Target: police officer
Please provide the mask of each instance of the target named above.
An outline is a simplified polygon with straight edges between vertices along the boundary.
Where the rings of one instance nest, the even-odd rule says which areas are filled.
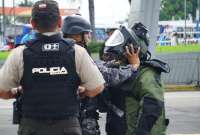
[[[71,41],[62,39],[59,30],[61,23],[61,18],[57,2],[50,0],[40,0],[35,3],[32,10],[32,17],[31,22],[33,29],[37,31],[35,35],[35,39],[28,42],[23,46],[18,47],[13,50],[0,71],[0,98],[8,99],[16,97],[16,94],[10,89],[21,85],[23,89],[22,98],[21,118],[18,133],[20,135],[66,135],[82,135],[78,119],[79,107],[79,103],[77,99],[77,89],[80,84],[85,88],[81,94],[89,97],[93,97],[102,92],[105,82],[100,72],[86,51],[81,47],[75,44]]]
[[[124,118],[121,118],[112,113],[113,112],[108,113],[106,129],[108,135],[165,135],[166,127],[168,125],[169,121],[165,119],[164,95],[164,91],[163,84],[161,80],[161,73],[164,72],[166,73],[169,72],[169,68],[167,64],[159,60],[150,58],[150,54],[148,51],[148,47],[149,43],[147,33],[148,32],[145,26],[140,23],[136,23],[131,29],[125,28],[127,27],[122,27],[115,31],[114,33],[106,43],[105,51],[108,52],[116,53],[121,56],[122,60],[125,65],[126,61],[123,55],[124,49],[127,43],[131,42],[135,48],[139,47],[141,48],[140,55],[141,65],[135,79],[132,80],[130,79],[119,87],[114,87],[109,90],[112,92],[112,103],[116,105],[123,110],[125,110],[126,114]]]
[[[121,115],[121,110],[119,111],[113,110],[113,106],[106,101],[102,100],[106,98],[101,96],[94,98],[86,98],[81,100],[81,109],[80,113],[81,113],[80,121],[83,133],[83,135],[96,135],[100,134],[99,127],[97,120],[99,119],[99,115],[97,111],[97,109],[102,110],[100,111],[104,110],[99,105],[107,104],[108,107],[103,106],[108,109],[108,108],[112,108],[111,111],[113,111],[119,115]],[[106,81],[106,85],[107,87],[119,85],[121,83],[125,81],[136,74],[136,70],[139,66],[140,63],[138,55],[139,50],[136,52],[129,52],[129,49],[127,52],[128,55],[128,59],[130,64],[126,66],[122,66],[119,68],[114,68],[110,65],[114,65],[110,62],[111,63],[105,63],[101,61],[96,62],[97,65],[103,75],[103,76]],[[64,38],[71,38],[75,40],[77,44],[78,44],[83,47],[87,50],[87,44],[90,40],[91,27],[89,23],[83,18],[81,16],[73,15],[74,16],[69,16],[64,19],[64,24],[63,22],[62,30]],[[103,111],[107,111],[106,109]]]
[[[64,20],[62,28],[63,36],[65,38],[70,38],[75,40],[77,44],[81,46],[86,49],[89,54],[91,55],[91,53],[87,46],[91,39],[91,26],[89,22],[80,16],[78,15],[73,15],[66,17]]]

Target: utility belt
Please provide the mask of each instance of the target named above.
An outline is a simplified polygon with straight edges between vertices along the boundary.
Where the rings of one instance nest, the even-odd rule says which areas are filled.
[[[74,114],[70,113],[69,114],[66,118],[60,119],[45,119],[29,118],[23,117],[22,112],[22,97],[21,93],[18,93],[16,97],[16,99],[13,103],[13,118],[12,123],[15,124],[20,124],[21,120],[24,119],[29,119],[36,120],[40,121],[41,120],[45,122],[45,121],[49,122],[47,121],[53,121],[51,122],[55,121],[59,121],[66,120],[73,118],[78,118],[79,114],[77,113]]]

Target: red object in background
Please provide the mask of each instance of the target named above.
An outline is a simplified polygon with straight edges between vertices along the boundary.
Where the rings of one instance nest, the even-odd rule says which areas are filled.
[[[9,50],[14,48],[14,43],[11,42],[7,44],[9,48]]]
[[[7,45],[9,49],[9,50],[14,48],[15,47],[14,43],[14,39],[13,38],[9,36],[8,38]]]

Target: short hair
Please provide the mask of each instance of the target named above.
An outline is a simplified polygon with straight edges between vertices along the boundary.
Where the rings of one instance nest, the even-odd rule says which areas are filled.
[[[51,30],[52,28],[56,28],[57,24],[58,26],[58,21],[60,14],[58,4],[56,1],[52,0],[40,0],[38,1],[34,4],[34,5],[32,9],[32,20],[35,21],[36,25],[37,30],[38,29]]]

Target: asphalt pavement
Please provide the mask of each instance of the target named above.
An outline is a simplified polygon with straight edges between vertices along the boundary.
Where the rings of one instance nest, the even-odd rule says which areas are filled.
[[[170,124],[168,128],[168,133],[179,134],[198,134],[200,135],[200,92],[173,92],[169,93],[166,93],[165,97],[166,101],[166,114],[167,116],[170,120]]]
[[[165,94],[166,106],[166,114],[167,116],[170,120],[170,124],[168,128],[168,134],[173,135],[200,135],[200,92],[169,92]],[[0,100],[0,135],[17,135],[17,127],[16,125],[12,125],[12,104],[13,100]],[[101,127],[102,135],[105,135],[104,127],[105,123],[105,114],[103,114],[102,117],[99,122]]]

